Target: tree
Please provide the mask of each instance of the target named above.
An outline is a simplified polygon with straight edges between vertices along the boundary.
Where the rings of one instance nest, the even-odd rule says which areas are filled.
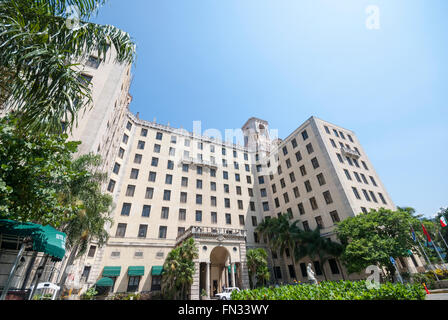
[[[64,194],[64,201],[79,204],[82,208],[74,218],[62,226],[61,230],[67,234],[66,247],[71,250],[59,284],[61,288],[60,293],[62,294],[62,289],[67,277],[65,270],[68,266],[72,265],[75,260],[85,254],[88,248],[88,244],[94,241],[101,247],[107,242],[109,236],[105,228],[106,224],[113,221],[108,215],[112,208],[113,200],[110,195],[102,193],[101,187],[107,176],[105,173],[98,172],[97,169],[101,163],[101,158],[99,155],[87,154],[76,159],[73,163],[72,168],[78,172],[84,173],[71,181],[66,187]]]
[[[318,257],[325,280],[328,280],[325,271],[324,264],[331,256],[336,258],[342,254],[343,249],[342,245],[338,243],[333,241],[329,238],[323,237],[321,235],[320,229],[318,228],[313,231],[308,231],[300,233],[300,239],[297,243],[298,248],[297,252],[296,259],[300,259],[308,256],[311,258]]]
[[[194,260],[198,258],[198,250],[194,239],[190,238],[182,243],[181,245],[169,252],[163,266],[162,281],[162,291],[166,298],[186,300],[188,298],[188,294],[193,281],[193,276],[195,272],[195,264]]]
[[[337,235],[344,247],[344,251],[341,258],[350,273],[363,271],[370,265],[379,265],[386,268],[390,276],[394,275],[395,269],[390,261],[390,257],[398,258],[403,257],[408,255],[408,251],[416,246],[410,235],[410,225],[417,226],[420,222],[408,211],[393,211],[382,208],[377,211],[372,209],[369,213],[362,213],[357,216],[349,218],[339,223],[336,227]]]
[[[255,249],[248,250],[246,254],[247,260],[247,265],[249,272],[250,280],[251,278],[252,287],[255,287],[259,285],[265,285],[266,282],[269,281],[270,275],[269,270],[267,264],[267,253],[263,248],[259,248]]]
[[[35,132],[61,132],[61,120],[70,128],[76,122],[78,112],[91,102],[91,91],[87,82],[83,78],[76,62],[84,59],[93,52],[102,60],[106,60],[110,45],[117,50],[116,60],[121,63],[132,63],[135,55],[135,46],[128,34],[112,26],[107,25],[103,26],[85,21],[98,12],[99,7],[104,4],[106,0],[0,0],[0,107],[7,106],[21,113],[21,128]],[[71,23],[74,11],[78,11],[79,25]]]
[[[273,256],[273,252],[277,249],[274,248],[274,243],[272,240],[274,237],[274,231],[276,220],[277,219],[268,218],[270,219],[265,219],[257,226],[256,230],[260,235],[260,236],[264,238],[268,248],[271,252],[271,256]],[[275,259],[273,259],[274,266],[275,268]],[[274,276],[276,279],[276,275],[274,271]]]
[[[435,220],[436,220],[435,223],[437,225],[440,232],[443,237],[443,239],[440,239],[439,243],[442,242],[445,246],[445,242],[448,241],[448,227],[442,227],[440,223],[440,220],[443,216],[447,222],[448,220],[448,208],[441,208],[439,212],[437,214]],[[443,246],[442,246],[444,249],[446,255],[448,256],[448,248]]]
[[[72,156],[77,150],[78,142],[67,142],[68,135],[54,135],[42,133],[37,133],[30,135],[22,132],[18,126],[18,120],[12,114],[0,119],[0,218],[23,222],[32,222],[44,225],[49,224],[56,228],[69,221],[82,209],[80,204],[65,200],[62,195],[70,182],[80,178],[85,173],[77,171],[72,162]]]

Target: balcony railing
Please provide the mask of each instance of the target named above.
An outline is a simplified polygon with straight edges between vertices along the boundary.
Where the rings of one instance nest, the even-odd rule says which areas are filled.
[[[341,151],[344,156],[348,156],[357,159],[361,157],[359,156],[361,156],[359,152],[346,147],[342,147],[344,148],[341,148]]]
[[[176,242],[179,243],[192,236],[196,238],[205,237],[217,237],[221,236],[225,238],[239,238],[244,239],[246,236],[246,230],[240,229],[223,228],[215,227],[209,227],[193,226],[188,229],[182,234],[177,237]]]
[[[217,168],[217,166],[216,162],[212,161],[208,161],[200,159],[197,159],[189,157],[183,157],[181,161],[182,163],[187,164],[191,164],[196,165],[209,167],[213,168]]]

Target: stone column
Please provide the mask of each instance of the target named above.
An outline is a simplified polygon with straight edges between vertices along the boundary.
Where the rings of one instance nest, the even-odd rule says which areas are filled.
[[[190,300],[199,300],[200,298],[200,265],[199,260],[196,260],[194,261],[195,265],[195,272],[193,276],[193,282],[191,286]]]
[[[207,297],[210,298],[210,284],[211,268],[211,264],[210,262],[206,262],[206,289]]]
[[[247,265],[246,260],[246,246],[247,245],[244,244],[240,245],[240,261],[241,259],[240,267],[241,272],[240,270],[242,284],[242,288],[239,289],[249,289],[250,285],[249,284],[249,277]]]
[[[231,263],[231,283],[232,281],[231,287],[236,287],[235,278],[235,263]]]

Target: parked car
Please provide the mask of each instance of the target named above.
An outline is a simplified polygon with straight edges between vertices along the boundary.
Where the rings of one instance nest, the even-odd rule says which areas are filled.
[[[220,293],[216,294],[219,300],[231,300],[231,294],[234,290],[235,291],[239,292],[240,290],[239,288],[235,287],[231,287],[227,288],[224,288],[222,293]]]

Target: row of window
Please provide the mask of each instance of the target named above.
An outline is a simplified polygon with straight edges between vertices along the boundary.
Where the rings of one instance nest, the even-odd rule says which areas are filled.
[[[378,200],[374,192],[372,191],[368,191],[364,189],[362,189],[362,193],[367,201],[370,202],[378,203]],[[353,192],[355,196],[358,200],[362,200],[361,196],[357,188],[356,187],[352,187]],[[378,195],[381,201],[384,205],[387,205],[387,202],[383,195],[383,194],[378,192]]]
[[[127,223],[119,223],[117,227],[115,237],[120,238],[124,238],[126,235]],[[148,230],[149,224],[140,224],[138,229],[137,238],[146,238]],[[166,239],[167,233],[167,226],[159,226],[159,233],[158,235],[159,239]],[[199,223],[203,222],[203,212],[199,210],[195,210],[195,221]],[[186,221],[186,209],[179,209],[179,221]],[[211,224],[218,224],[218,212],[211,212]],[[232,215],[229,213],[225,213],[225,222],[228,226],[232,224]],[[169,208],[162,208],[162,219],[168,219]],[[239,224],[244,227],[246,223],[244,215],[239,215]],[[251,218],[252,226],[255,227],[258,225],[257,217],[253,216]],[[178,227],[178,236],[182,235],[185,231],[185,227]]]
[[[346,160],[350,166],[356,166],[357,168],[361,168],[360,167],[358,160],[354,158],[346,157],[345,158]],[[336,154],[338,159],[340,163],[345,164],[345,162],[341,154],[337,153]],[[367,165],[364,161],[361,161],[361,163],[363,166],[365,170],[369,171],[369,167]]]
[[[341,138],[345,140],[346,140],[346,136],[345,135],[342,131],[334,129],[333,128],[331,132],[328,126],[324,126],[324,128],[327,134],[334,134],[337,138]],[[350,134],[346,134],[350,142],[354,143],[354,141],[351,135]]]
[[[137,148],[143,150],[145,147],[145,141],[139,139],[138,143]],[[147,138],[148,130],[142,127],[140,135]],[[156,140],[162,141],[163,137],[163,133],[157,131],[156,136]],[[186,138],[184,140],[184,147],[191,147],[191,140]],[[197,142],[197,150],[204,150],[204,142]],[[160,153],[161,144],[154,144],[154,152]],[[124,144],[128,144],[129,137],[126,133],[125,135],[124,133],[122,141]],[[169,141],[173,144],[177,144],[177,136],[172,135]],[[222,146],[221,151],[221,155],[226,156],[227,154],[227,148]],[[233,148],[232,153],[234,158],[238,158],[238,151]],[[210,152],[215,154],[215,145],[210,144]],[[128,121],[126,128],[130,131],[132,127],[132,123]],[[248,160],[248,154],[244,152],[243,154],[244,160]],[[170,150],[175,148],[170,148]],[[170,153],[171,156],[171,150]]]
[[[354,176],[359,183],[363,183],[369,185],[369,183],[365,175],[364,174],[353,171]],[[344,172],[346,176],[349,181],[352,181],[352,177],[350,173],[347,169],[344,169]],[[374,177],[370,176],[369,176],[371,183],[376,187],[378,186]]]

